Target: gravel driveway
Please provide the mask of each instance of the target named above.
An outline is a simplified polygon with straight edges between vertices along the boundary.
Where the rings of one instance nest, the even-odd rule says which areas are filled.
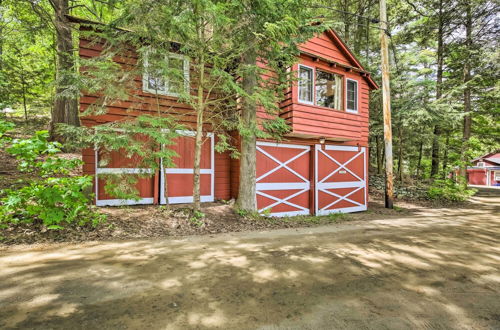
[[[293,229],[185,238],[181,240],[154,240],[17,247],[0,250],[0,328],[79,329],[294,329],[500,329],[500,196],[477,197],[469,207],[421,211],[405,218],[355,222],[309,229]]]

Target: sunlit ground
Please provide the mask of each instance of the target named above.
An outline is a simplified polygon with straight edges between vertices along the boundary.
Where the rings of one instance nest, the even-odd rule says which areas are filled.
[[[168,329],[202,328],[239,329],[253,328],[276,329],[361,329],[365,328],[384,329],[427,328],[436,329],[500,329],[500,197],[475,197],[473,207],[422,211],[407,218],[348,223],[334,226],[255,233],[218,235],[211,237],[192,237],[181,240],[151,240],[54,246],[0,251],[0,328],[19,328],[104,329],[109,328]]]

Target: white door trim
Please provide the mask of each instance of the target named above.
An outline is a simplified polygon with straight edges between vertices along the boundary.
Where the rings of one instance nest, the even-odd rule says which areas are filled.
[[[310,152],[311,148],[310,146],[257,141],[257,153],[258,151],[278,165],[256,179],[256,194],[275,201],[274,203],[258,210],[259,213],[265,213],[265,211],[271,209],[270,216],[278,217],[302,215],[306,215],[310,214],[310,209],[290,202],[289,200],[301,194],[310,190],[310,181],[289,167],[288,164]],[[269,146],[273,147],[299,149],[303,150],[298,154],[283,162],[280,161],[264,150],[261,146]],[[258,182],[282,168],[285,169],[302,181],[303,182],[284,182],[274,183]],[[271,190],[298,190],[298,191],[284,198],[280,198],[270,195],[265,192]],[[280,204],[283,204],[299,209],[295,211],[283,212],[272,212],[272,207]]]
[[[210,139],[210,168],[208,169],[204,168],[200,169],[200,174],[209,174],[211,177],[211,184],[210,195],[201,195],[200,198],[201,202],[214,202],[214,187],[215,171],[214,166],[215,162],[214,153],[214,134],[210,132],[206,134]],[[161,168],[160,173],[160,204],[167,204],[167,197],[165,193],[165,174],[194,174],[194,168],[163,168],[163,159],[161,159],[160,164]],[[168,197],[168,204],[193,203],[194,199],[192,195],[187,196],[182,196]],[[197,132],[185,130],[177,130],[176,132],[182,136],[195,138]]]
[[[96,206],[110,206],[133,205],[139,205],[154,204],[154,199],[153,197],[134,199],[99,199],[99,180],[98,175],[103,174],[154,174],[154,169],[148,168],[99,168],[99,157],[98,150],[94,147],[95,157],[95,174],[94,178],[95,186],[94,184],[95,192]]]
[[[341,163],[322,150],[322,145],[316,145],[315,148],[315,203],[315,211],[316,215],[324,215],[342,212],[342,213],[355,212],[367,210],[366,189],[366,178],[367,174],[366,163],[366,147],[337,146],[329,145],[324,146],[325,150],[350,151],[358,152],[344,163]],[[338,165],[338,168],[330,173],[319,181],[318,174],[319,165],[318,156],[320,153],[327,157],[330,160]],[[354,176],[358,181],[340,182],[324,182],[340,170],[344,170]],[[355,174],[354,172],[347,168],[347,165],[353,161],[363,154],[364,179]],[[335,197],[338,199],[320,209],[318,201],[320,191]],[[353,200],[348,197],[362,189],[365,189],[364,200],[363,204]],[[329,208],[340,202],[340,201],[344,200],[356,205],[356,206],[330,210]],[[340,188],[357,188],[343,196],[337,194],[328,190],[329,189],[337,189]]]

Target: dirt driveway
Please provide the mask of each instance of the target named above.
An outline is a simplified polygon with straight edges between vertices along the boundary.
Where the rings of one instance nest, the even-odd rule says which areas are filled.
[[[37,248],[11,248],[0,251],[0,328],[77,329],[192,329],[218,328],[223,329],[423,329],[500,329],[500,197],[493,195],[474,199],[476,203],[466,209],[460,208],[425,211],[406,218],[356,222],[309,229],[280,230],[268,232],[192,237],[180,240],[154,240],[45,246]]]

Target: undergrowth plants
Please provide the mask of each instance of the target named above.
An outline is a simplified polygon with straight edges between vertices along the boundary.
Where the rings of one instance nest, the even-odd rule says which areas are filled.
[[[49,229],[63,229],[65,225],[72,224],[83,225],[90,224],[94,226],[105,220],[104,215],[97,212],[91,204],[91,197],[85,191],[92,187],[92,176],[71,176],[71,172],[82,165],[82,161],[78,159],[67,159],[58,155],[61,151],[61,143],[48,141],[49,135],[47,131],[38,131],[31,138],[23,139],[16,139],[4,142],[6,146],[5,151],[18,159],[18,171],[36,174],[32,177],[31,181],[19,189],[5,189],[0,192],[0,225],[6,226],[10,224],[23,223],[36,223],[40,222]],[[10,130],[14,127],[10,125]]]
[[[474,195],[477,191],[476,189],[471,189],[467,188],[464,184],[456,182],[450,179],[444,180],[438,180],[434,181],[427,191],[427,195],[430,199],[435,200],[444,200],[452,202],[461,202],[466,200],[470,197]]]

